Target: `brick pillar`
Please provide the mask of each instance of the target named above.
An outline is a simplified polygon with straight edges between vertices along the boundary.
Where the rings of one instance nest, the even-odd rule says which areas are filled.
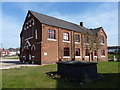
[[[75,44],[74,37],[74,33],[75,32],[71,31],[71,58],[74,59],[75,59]]]

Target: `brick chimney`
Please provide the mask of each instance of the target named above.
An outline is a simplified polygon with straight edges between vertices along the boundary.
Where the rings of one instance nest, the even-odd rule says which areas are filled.
[[[80,26],[84,27],[83,26],[83,22],[80,22]]]

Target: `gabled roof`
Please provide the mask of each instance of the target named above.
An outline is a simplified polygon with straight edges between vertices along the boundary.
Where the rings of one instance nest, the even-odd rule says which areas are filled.
[[[101,28],[102,30],[102,27],[98,27],[100,28],[90,29],[94,34],[97,34],[100,30]]]
[[[67,29],[78,32],[91,34],[95,35],[96,33],[97,31],[98,33],[98,29],[96,30],[97,29],[91,30],[86,28],[82,26],[69,22],[59,19],[49,16],[38,13],[33,11],[28,11],[35,16],[42,24],[45,24],[54,26],[62,28]]]

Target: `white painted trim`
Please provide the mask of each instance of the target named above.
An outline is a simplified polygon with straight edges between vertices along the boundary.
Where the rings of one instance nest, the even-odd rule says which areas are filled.
[[[98,56],[93,56],[96,57]]]
[[[102,45],[104,45],[104,43],[99,43]]]
[[[46,40],[51,41],[58,41],[55,39],[51,39],[49,38]]]
[[[70,41],[67,41],[63,40],[63,42],[68,43],[70,43]]]
[[[24,39],[27,40],[34,38],[33,37],[33,36],[31,37]]]
[[[63,58],[70,58],[70,56],[63,56]]]
[[[35,46],[36,45],[32,45],[31,49],[32,51],[34,46],[34,51],[36,49]]]
[[[24,47],[25,49],[27,42],[29,46],[31,46],[30,42],[27,40]]]
[[[88,56],[84,56],[88,58],[90,57]]]
[[[106,56],[102,56],[100,57],[104,57]]]
[[[46,52],[44,52],[44,56],[47,56],[49,54]]]
[[[81,56],[75,56],[75,58],[81,58]]]
[[[35,37],[37,40],[38,37],[37,28],[35,31]]]
[[[89,43],[84,43],[84,45],[89,45]]]
[[[75,44],[80,44],[80,42],[75,42]]]

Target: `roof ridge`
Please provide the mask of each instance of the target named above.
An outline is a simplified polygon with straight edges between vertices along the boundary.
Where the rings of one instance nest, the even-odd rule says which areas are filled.
[[[62,21],[72,24],[73,24],[82,28],[86,28],[79,25],[65,20],[54,17],[50,16],[40,13],[30,10],[28,11],[32,12],[42,15],[52,18]]]
[[[74,31],[83,33],[88,32],[90,34],[94,34],[97,32],[94,32],[91,30],[83,26],[81,26],[77,24],[71,22],[61,19],[51,16],[43,14],[30,10],[28,12],[32,13],[41,23],[51,25],[58,27],[64,28],[67,29]]]

